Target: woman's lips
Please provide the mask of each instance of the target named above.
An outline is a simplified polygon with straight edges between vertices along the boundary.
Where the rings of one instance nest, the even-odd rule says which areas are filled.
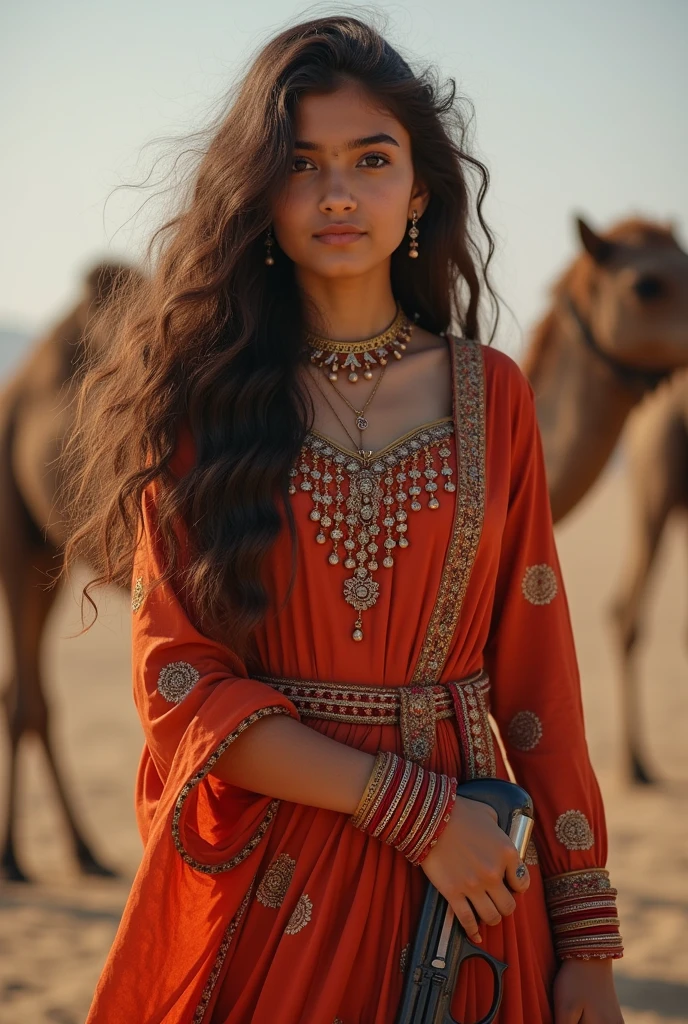
[[[334,232],[327,232],[320,234],[314,236],[316,240],[328,245],[337,245],[341,246],[353,243],[365,237],[365,232],[349,231],[340,231]]]

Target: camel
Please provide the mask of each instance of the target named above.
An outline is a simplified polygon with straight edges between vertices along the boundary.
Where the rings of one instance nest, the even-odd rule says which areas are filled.
[[[62,567],[61,553],[66,539],[55,500],[60,491],[58,455],[72,421],[74,397],[87,345],[99,347],[104,340],[85,337],[90,317],[111,298],[118,283],[137,270],[120,264],[104,262],[96,265],[85,275],[82,297],[68,315],[39,341],[0,392],[0,586],[6,595],[12,667],[3,696],[9,739],[9,770],[7,776],[7,816],[0,854],[0,870],[8,880],[27,881],[16,854],[15,835],[18,749],[23,736],[35,733],[43,747],[80,868],[87,875],[108,876],[115,874],[94,855],[74,812],[50,736],[50,712],[44,691],[40,666],[40,646],[45,624],[58,592],[50,580]]]
[[[590,489],[611,456],[630,412],[644,396],[677,369],[688,364],[688,254],[679,245],[670,227],[637,218],[623,221],[604,233],[596,233],[581,217],[576,222],[583,249],[553,287],[551,307],[535,328],[522,365],[534,388],[538,421],[542,435],[554,520],[560,521]]]
[[[538,420],[542,434],[553,517],[559,522],[589,490],[608,461],[627,421],[627,452],[635,512],[633,540],[620,589],[611,609],[620,668],[625,776],[637,783],[653,782],[642,752],[635,656],[643,598],[662,531],[671,510],[688,504],[688,369],[688,310],[688,253],[681,249],[670,228],[639,219],[627,220],[601,235],[578,217],[577,224],[583,251],[554,285],[552,307],[536,327],[522,366],[535,391]]]
[[[620,584],[611,608],[611,614],[620,664],[624,696],[624,733],[628,771],[635,782],[647,784],[655,781],[642,750],[638,695],[639,683],[636,660],[646,593],[662,535],[671,513],[688,509],[688,370],[676,372],[655,394],[647,398],[630,417],[624,436],[624,448],[630,487],[632,518],[632,534]]]

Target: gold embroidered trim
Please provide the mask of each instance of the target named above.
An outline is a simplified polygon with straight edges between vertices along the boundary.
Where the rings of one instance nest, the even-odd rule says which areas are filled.
[[[546,605],[552,602],[557,595],[558,591],[557,577],[553,569],[547,564],[540,564],[527,567],[522,582],[522,592],[527,601],[536,606]]]
[[[267,869],[256,891],[256,899],[266,907],[277,909],[282,905],[292,879],[296,865],[296,861],[284,852],[274,860]]]
[[[301,716],[354,724],[372,722],[379,724],[401,725],[405,756],[409,760],[426,759],[434,748],[436,720],[470,715],[470,721],[459,722],[463,748],[469,747],[473,763],[480,752],[480,766],[495,765],[492,733],[489,726],[487,696],[490,684],[487,674],[482,670],[468,677],[426,687],[398,686],[394,687],[368,686],[254,675],[255,679],[266,683],[285,695],[295,706]],[[454,692],[465,688],[476,701],[475,707],[459,699]],[[486,751],[474,749],[483,744]]]
[[[399,963],[400,971],[402,974],[405,973],[407,966],[408,956],[410,952],[410,943],[408,943],[402,948]]]
[[[243,915],[249,903],[253,887],[254,879],[251,884],[236,914],[228,926],[218,949],[214,963],[203,990],[192,1020],[192,1024],[202,1024],[212,995],[232,940]]]
[[[402,719],[402,694],[408,687],[387,687],[337,683],[327,683],[311,680],[280,678],[254,674],[252,678],[265,682],[285,695],[295,706],[302,717],[311,717],[354,724],[370,719],[379,724],[400,724]],[[427,689],[434,696],[435,718],[442,719],[451,717],[454,713],[453,699],[445,683]],[[463,685],[478,676],[458,681],[456,685]]]
[[[427,685],[438,681],[447,657],[466,593],[482,530],[485,499],[485,379],[482,347],[479,343],[462,339],[454,339],[450,349],[453,360],[453,392],[455,441],[458,471],[457,492],[452,533],[435,602],[411,683]]]
[[[578,810],[569,810],[560,815],[555,824],[555,834],[559,842],[569,850],[589,850],[594,844],[594,833],[584,813]]]
[[[546,878],[544,882],[546,897],[548,902],[557,902],[575,897],[580,897],[584,898],[589,895],[607,895],[616,894],[616,890],[612,889],[607,869],[601,868],[588,868],[564,873]]]
[[[198,871],[208,874],[214,874],[231,870],[246,859],[261,842],[279,806],[280,800],[272,800],[268,806],[264,818],[244,848],[228,861],[217,864],[203,864],[192,857],[186,850],[181,840],[179,824],[184,804],[190,793],[210,772],[221,756],[238,736],[248,727],[267,715],[276,714],[289,714],[289,710],[281,706],[269,706],[259,709],[240,722],[236,729],[225,738],[210,756],[202,768],[193,775],[182,788],[176,801],[172,817],[171,827],[175,848],[185,862]]]
[[[529,710],[523,710],[515,714],[509,723],[507,730],[507,740],[517,750],[524,752],[530,751],[536,747],[543,735],[542,722],[536,714]]]
[[[304,893],[299,899],[283,932],[288,935],[295,935],[305,928],[311,920],[313,905],[308,895]]]
[[[527,846],[524,859],[527,866],[534,866],[539,864],[539,859],[536,846],[534,840],[531,838]]]
[[[413,687],[400,687],[400,721],[404,754],[406,759],[422,764],[427,760],[434,749],[437,717],[435,695],[431,688]]]
[[[462,713],[457,713],[457,723],[461,740],[462,754],[465,761],[465,776],[468,780],[481,777],[495,777],[497,773],[494,742],[489,719],[489,700],[490,682],[486,673],[481,673],[477,680],[467,685],[457,686],[450,684]]]
[[[143,577],[139,576],[136,579],[132,594],[131,605],[131,609],[133,613],[137,612],[143,603],[144,597]]]
[[[200,678],[200,674],[194,666],[184,661],[176,661],[163,666],[160,671],[157,682],[157,690],[163,698],[170,703],[180,703],[189,694]]]

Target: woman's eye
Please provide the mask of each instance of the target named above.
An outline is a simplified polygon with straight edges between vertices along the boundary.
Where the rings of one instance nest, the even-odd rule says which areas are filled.
[[[365,167],[370,168],[380,168],[389,163],[389,159],[385,156],[381,154],[368,154],[363,157],[360,163]]]
[[[300,172],[308,169],[308,168],[313,166],[310,160],[304,157],[294,157],[292,161],[292,165],[291,167],[292,171]]]

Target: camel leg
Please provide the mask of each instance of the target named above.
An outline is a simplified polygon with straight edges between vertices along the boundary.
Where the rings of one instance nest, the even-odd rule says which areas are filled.
[[[35,731],[40,716],[47,719],[47,710],[37,673],[30,673],[31,652],[27,642],[33,637],[39,647],[40,635],[37,628],[36,604],[48,605],[46,599],[31,602],[32,588],[29,581],[35,570],[27,569],[29,551],[22,543],[21,529],[16,531],[13,557],[8,558],[9,545],[3,545],[0,571],[6,596],[9,617],[12,670],[3,695],[3,703],[7,726],[9,754],[7,814],[0,856],[0,864],[5,877],[14,881],[28,881],[19,863],[16,853],[15,829],[17,813],[18,761],[22,739],[30,732]],[[50,592],[50,603],[54,595]]]
[[[681,502],[688,450],[685,433],[682,425],[666,402],[663,407],[658,403],[638,411],[627,439],[627,446],[633,519],[628,558],[623,579],[611,610],[619,657],[622,704],[622,718],[625,770],[631,780],[641,785],[655,782],[642,751],[642,718],[639,705],[639,683],[637,661],[637,650],[642,633],[641,626],[647,589],[659,545],[669,514]]]
[[[641,784],[649,784],[655,781],[647,766],[646,758],[641,752],[641,738],[642,729],[639,702],[639,682],[637,658],[643,600],[665,521],[644,519],[644,530],[638,532],[627,567],[625,581],[612,605],[611,612],[617,643],[620,671],[622,709],[622,737],[625,774],[631,781]]]
[[[4,579],[9,599],[11,626],[16,668],[13,683],[7,691],[6,707],[9,727],[11,755],[11,793],[5,839],[2,850],[2,864],[5,875],[20,881],[25,877],[17,861],[13,831],[16,812],[16,768],[18,747],[23,735],[34,733],[41,742],[81,870],[86,874],[112,877],[114,873],[98,861],[90,849],[74,811],[58,765],[50,733],[50,714],[44,691],[40,667],[41,640],[47,618],[56,597],[57,588],[47,589],[48,572],[57,568],[54,549],[46,547],[42,551],[35,549],[25,563],[27,567],[11,581]]]

